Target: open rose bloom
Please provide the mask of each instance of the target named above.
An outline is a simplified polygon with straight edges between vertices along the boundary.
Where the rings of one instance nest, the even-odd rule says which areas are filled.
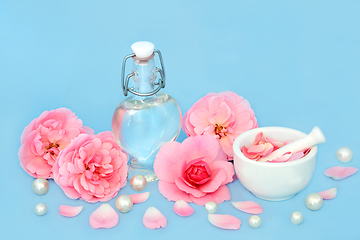
[[[227,91],[228,92],[214,93],[210,93],[196,102],[184,115],[182,123],[182,129],[188,136],[192,136],[208,134],[216,138],[225,154],[229,160],[233,160],[233,153],[232,146],[235,139],[242,133],[248,130],[258,127],[257,119],[255,118],[255,114],[247,100],[233,92]]]
[[[64,108],[60,108],[58,109],[44,112],[37,118],[32,121],[24,130],[21,137],[21,146],[18,153],[20,164],[27,173],[36,178],[52,178],[52,169],[55,162],[60,151],[66,148],[70,144],[71,140],[80,134],[85,132],[92,133],[94,132],[89,128],[84,127],[82,122],[71,110]]]
[[[94,135],[81,134],[72,140],[71,144],[59,154],[57,161],[53,168],[54,180],[62,189],[69,198],[74,199],[80,198],[84,200],[92,203],[100,201],[105,202],[116,196],[119,190],[126,184],[128,155],[122,151],[115,141],[111,132],[107,131]]]
[[[226,184],[233,181],[234,170],[232,163],[228,162],[225,155],[219,146],[217,140],[213,137],[209,135],[199,135],[201,136],[190,137],[186,139],[181,143],[173,141],[165,143],[160,149],[156,157],[154,165],[155,174],[160,179],[158,184],[160,193],[170,201],[174,201],[183,200],[187,202],[193,202],[199,205],[204,205],[211,200],[218,204],[231,199],[230,192]]]

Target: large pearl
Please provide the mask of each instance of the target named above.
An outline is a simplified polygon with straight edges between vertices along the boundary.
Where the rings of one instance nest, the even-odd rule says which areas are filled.
[[[211,201],[209,203],[208,201],[205,205],[205,207],[206,211],[210,214],[212,214],[216,213],[217,209],[217,204],[215,202]]]
[[[291,214],[290,218],[292,223],[295,224],[299,224],[303,222],[303,215],[302,213],[298,211],[295,211]]]
[[[49,189],[49,185],[47,180],[46,179],[38,178],[39,179],[35,179],[32,185],[32,188],[35,193],[39,195],[43,195],[46,194]]]
[[[353,153],[351,149],[347,147],[341,147],[337,150],[336,155],[337,159],[340,161],[345,163],[351,161],[352,157],[353,157]]]
[[[36,205],[34,209],[35,213],[40,216],[44,215],[45,213],[46,215],[47,209],[47,208],[45,204],[44,203],[40,203]]]
[[[253,228],[258,228],[261,224],[261,219],[260,217],[256,215],[252,215],[249,219],[249,221],[248,221],[250,226]]]
[[[318,193],[311,193],[306,197],[305,202],[306,206],[311,210],[317,210],[321,208],[323,204],[323,200],[322,196]]]
[[[131,179],[130,184],[132,189],[136,191],[142,191],[146,188],[147,184],[147,182],[144,176],[140,175],[136,175]]]
[[[116,206],[119,211],[123,213],[125,213],[131,210],[133,206],[133,201],[131,197],[127,195],[122,195],[118,197],[116,201]]]

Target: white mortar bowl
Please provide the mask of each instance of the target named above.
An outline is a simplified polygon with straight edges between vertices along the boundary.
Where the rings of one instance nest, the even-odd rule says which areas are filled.
[[[280,201],[289,199],[302,190],[308,185],[312,177],[315,167],[317,150],[317,146],[313,146],[310,152],[304,157],[294,161],[281,163],[259,162],[246,158],[240,149],[244,146],[248,147],[253,144],[256,136],[261,131],[265,137],[269,137],[282,142],[289,140],[296,140],[307,135],[304,133],[293,129],[281,127],[264,127],[250,130],[237,137],[233,144],[234,156],[234,163],[236,175],[243,186],[256,196],[262,199],[273,201]]]

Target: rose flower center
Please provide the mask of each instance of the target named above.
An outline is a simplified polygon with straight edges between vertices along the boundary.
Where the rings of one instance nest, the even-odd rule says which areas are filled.
[[[183,179],[189,184],[193,186],[195,185],[195,186],[203,184],[209,181],[211,174],[211,170],[208,164],[200,159],[194,159],[187,164],[184,172]]]
[[[217,124],[215,124],[215,126],[214,130],[215,134],[219,136],[220,139],[225,136],[227,135],[227,128]]]

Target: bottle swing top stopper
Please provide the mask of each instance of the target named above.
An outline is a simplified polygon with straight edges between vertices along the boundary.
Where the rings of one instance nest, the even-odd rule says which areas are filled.
[[[133,52],[132,54],[126,56],[123,60],[121,78],[121,83],[123,92],[126,97],[129,91],[133,94],[140,96],[149,96],[155,94],[160,91],[160,89],[165,87],[165,79],[166,81],[165,70],[162,55],[159,50],[154,49],[154,44],[150,42],[146,41],[140,41],[130,45]],[[159,86],[153,91],[148,93],[144,93],[136,92],[133,88],[129,88],[129,82],[130,78],[134,77],[135,73],[130,73],[125,77],[125,68],[127,59],[132,58],[135,60],[151,60],[154,56],[157,52],[160,62],[161,68],[155,67],[155,71],[160,74],[160,79],[154,84]]]
[[[140,42],[136,42],[130,46],[133,52],[137,58],[148,58],[153,55],[154,51],[154,44],[150,42],[146,41],[138,41]]]

